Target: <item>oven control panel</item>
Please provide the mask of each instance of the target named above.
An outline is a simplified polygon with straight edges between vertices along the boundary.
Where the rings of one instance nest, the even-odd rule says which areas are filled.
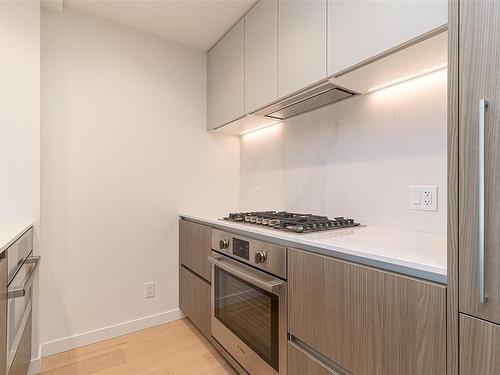
[[[236,237],[234,237],[233,240],[233,255],[240,257],[248,261],[249,260],[250,242]]]
[[[267,252],[262,251],[258,251],[255,255],[254,259],[256,264],[263,263],[265,263],[267,260]]]
[[[280,277],[286,279],[286,268],[287,252],[285,247],[279,246],[231,233],[212,228],[212,250],[216,251]]]

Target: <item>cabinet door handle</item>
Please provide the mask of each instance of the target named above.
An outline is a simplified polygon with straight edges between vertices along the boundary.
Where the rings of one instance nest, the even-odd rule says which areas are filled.
[[[281,289],[285,284],[285,283],[282,279],[266,277],[266,280],[259,278],[256,273],[251,273],[245,272],[246,266],[241,266],[236,264],[232,265],[231,264],[232,261],[225,258],[221,256],[209,256],[208,259],[213,265],[218,267],[228,272],[233,275],[242,279],[270,293],[274,294],[278,294]],[[252,270],[249,266],[248,270]]]
[[[479,161],[478,202],[478,217],[479,241],[478,245],[479,251],[479,295],[480,303],[484,304],[488,302],[488,298],[485,291],[485,211],[485,134],[485,113],[489,103],[486,99],[481,99],[479,102]]]

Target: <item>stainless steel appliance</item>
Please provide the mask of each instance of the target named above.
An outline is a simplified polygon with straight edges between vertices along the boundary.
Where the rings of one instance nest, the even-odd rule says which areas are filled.
[[[31,228],[7,249],[8,268],[7,319],[7,374],[14,375],[23,374],[27,373],[31,357],[31,322],[32,300],[32,285],[39,258],[32,255],[33,247],[33,229]]]
[[[294,213],[283,211],[279,212],[273,211],[261,211],[259,212],[251,212],[231,213],[222,219],[231,221],[266,226],[278,230],[299,233],[306,233],[355,227],[361,225],[352,219],[341,217],[336,217],[330,220],[328,217],[309,214]]]
[[[293,117],[324,106],[384,88],[404,77],[414,76],[416,72],[430,72],[443,69],[447,66],[448,54],[447,25],[444,25],[370,58],[344,70],[337,72],[332,76],[284,97],[251,113],[255,115],[281,120]]]
[[[298,93],[294,93],[270,105],[255,112],[254,114],[282,120],[325,106],[329,104],[350,98],[360,94],[356,92],[337,85],[333,83],[330,80],[326,79],[302,90]]]
[[[252,375],[286,375],[286,346],[287,340],[286,317],[286,264],[287,252],[286,248],[269,244],[223,231],[212,229],[212,255],[209,259],[212,264],[211,332],[214,339],[247,371]]]

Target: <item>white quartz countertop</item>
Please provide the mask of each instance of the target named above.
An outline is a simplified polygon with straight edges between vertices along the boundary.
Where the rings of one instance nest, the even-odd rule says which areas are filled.
[[[5,222],[0,224],[0,254],[2,253],[14,242],[33,225],[31,223],[23,222]]]
[[[447,284],[447,239],[445,234],[438,234],[375,226],[365,226],[305,234],[298,234],[280,231],[256,225],[232,222],[220,219],[181,214],[180,217],[187,220],[207,225],[219,229],[288,247],[294,247],[308,251],[390,271],[427,280]]]

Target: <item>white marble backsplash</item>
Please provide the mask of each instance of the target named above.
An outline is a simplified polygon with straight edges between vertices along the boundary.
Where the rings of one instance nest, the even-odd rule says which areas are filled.
[[[332,105],[288,120],[278,125],[242,136],[240,143],[240,204],[242,210],[271,209],[282,209],[334,216],[348,216],[367,224],[446,234],[447,117],[446,71],[440,71],[390,88]],[[409,209],[409,187],[413,184],[438,184],[438,212],[415,211]]]

